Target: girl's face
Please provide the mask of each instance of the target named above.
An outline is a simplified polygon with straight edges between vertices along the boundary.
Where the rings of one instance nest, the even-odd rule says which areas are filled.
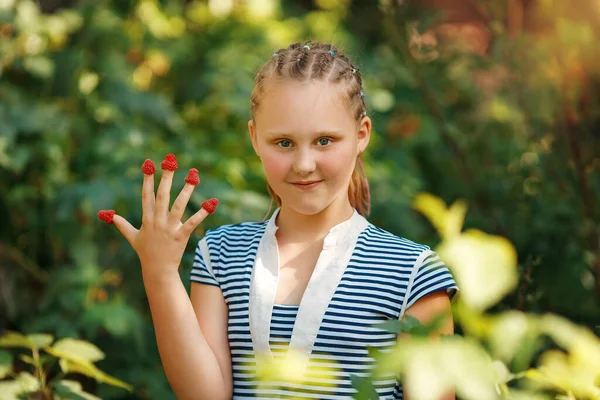
[[[283,207],[288,207],[301,214],[312,215],[318,213],[330,205],[345,206],[349,205],[348,188],[358,155],[364,151],[370,139],[371,121],[367,116],[357,123],[345,102],[338,87],[324,82],[290,82],[268,83],[265,94],[255,116],[255,123],[251,120],[248,125],[254,149],[261,159],[267,181],[274,191],[281,199]]]

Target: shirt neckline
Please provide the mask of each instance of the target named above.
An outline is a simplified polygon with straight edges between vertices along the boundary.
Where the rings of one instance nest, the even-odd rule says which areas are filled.
[[[324,238],[323,249],[331,248],[346,238],[350,237],[353,235],[348,235],[353,229],[358,227],[362,230],[363,227],[361,223],[363,218],[357,211],[356,209],[353,209],[353,213],[350,218],[337,224],[330,229]],[[279,228],[276,224],[276,219],[281,209],[279,206],[274,212],[268,222],[264,233],[274,239],[276,233]]]

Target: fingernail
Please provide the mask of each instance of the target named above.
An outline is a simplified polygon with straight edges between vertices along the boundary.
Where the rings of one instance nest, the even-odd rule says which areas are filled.
[[[219,201],[217,198],[214,198],[207,200],[202,203],[202,208],[203,208],[210,214],[214,213],[218,205]]]
[[[108,224],[113,224],[113,218],[115,214],[115,210],[100,210],[98,213],[98,218]]]
[[[178,169],[177,161],[175,155],[173,154],[168,154],[162,162],[160,167],[164,170],[174,171]]]
[[[146,159],[143,164],[141,168],[142,172],[147,175],[151,175],[155,173],[156,172],[156,168],[152,160],[148,159]]]
[[[191,169],[190,169],[185,179],[185,182],[195,186],[199,184],[200,183],[200,179],[198,174],[198,170],[194,168],[193,168]]]

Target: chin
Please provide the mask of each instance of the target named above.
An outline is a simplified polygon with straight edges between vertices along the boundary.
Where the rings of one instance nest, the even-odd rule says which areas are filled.
[[[303,199],[295,198],[287,201],[283,200],[283,204],[286,204],[286,208],[288,208],[299,214],[310,216],[319,214],[335,203],[334,199],[316,199],[303,201]]]
[[[303,199],[297,198],[288,199],[282,198],[282,202],[286,208],[290,209],[299,214],[308,215],[314,215],[319,213],[323,211],[329,204],[325,202],[316,199],[305,201]]]

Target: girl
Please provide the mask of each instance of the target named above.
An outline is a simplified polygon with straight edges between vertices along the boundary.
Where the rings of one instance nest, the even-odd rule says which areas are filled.
[[[112,220],[134,248],[141,260],[143,279],[152,314],[161,358],[169,381],[179,399],[311,398],[316,399],[350,399],[355,392],[350,376],[367,376],[374,364],[366,349],[371,346],[384,351],[392,349],[397,337],[372,325],[411,314],[423,322],[450,311],[450,298],[458,288],[448,270],[428,247],[388,233],[366,221],[370,206],[369,189],[362,165],[362,155],[370,141],[371,121],[366,112],[360,72],[337,48],[319,42],[296,43],[275,53],[258,73],[251,97],[251,119],[248,124],[252,144],[263,165],[269,192],[279,206],[268,221],[228,225],[208,231],[197,247],[191,277],[191,294],[189,298],[177,271],[190,234],[214,208],[210,202],[184,223],[180,222],[195,185],[190,178],[169,211],[169,194],[176,164],[173,156],[166,160],[155,200],[153,170],[145,168],[142,198],[143,220],[139,232],[117,214]],[[258,386],[257,368],[293,353],[297,368],[297,380]],[[373,382],[381,399],[403,399],[403,390],[393,375]],[[453,334],[453,323],[450,315],[440,333]]]

